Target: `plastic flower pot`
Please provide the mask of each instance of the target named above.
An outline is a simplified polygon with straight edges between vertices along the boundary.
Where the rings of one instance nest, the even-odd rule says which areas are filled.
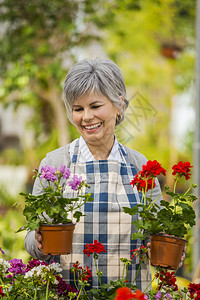
[[[173,269],[175,270],[178,269],[182,254],[183,254],[184,248],[187,242],[187,240],[180,238],[171,236],[163,235],[159,235],[155,234],[157,235],[152,235],[150,236],[151,240],[151,260],[150,258],[151,265],[155,266],[159,266],[164,268]]]
[[[68,223],[70,224],[58,224],[60,225],[55,224],[41,225],[40,228],[43,240],[43,245],[42,252],[45,254],[58,255],[71,253],[72,248],[73,234],[75,228],[75,224]]]

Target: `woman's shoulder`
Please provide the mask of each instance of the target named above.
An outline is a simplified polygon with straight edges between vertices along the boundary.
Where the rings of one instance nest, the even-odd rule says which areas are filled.
[[[127,155],[130,162],[131,163],[134,165],[138,173],[142,168],[142,167],[148,160],[143,154],[139,152],[124,145],[121,146],[124,148],[124,149]]]
[[[47,153],[45,158],[41,161],[41,166],[48,165],[54,166],[56,167],[60,167],[60,165],[66,165],[67,167],[70,165],[71,161],[70,150],[71,144],[75,142],[76,140],[71,143],[64,146],[58,148],[52,151]]]

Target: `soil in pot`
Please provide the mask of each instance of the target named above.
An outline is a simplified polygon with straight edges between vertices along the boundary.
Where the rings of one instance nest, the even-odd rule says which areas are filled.
[[[70,224],[62,224],[56,225],[52,224],[48,225],[42,225],[41,224],[40,229],[43,239],[43,245],[42,252],[45,254],[58,255],[71,253],[72,248],[73,234],[75,226],[75,224],[68,223]]]
[[[175,270],[178,269],[184,249],[185,245],[187,244],[187,240],[181,238],[163,235],[151,235],[151,257],[150,261],[153,266],[158,266]]]

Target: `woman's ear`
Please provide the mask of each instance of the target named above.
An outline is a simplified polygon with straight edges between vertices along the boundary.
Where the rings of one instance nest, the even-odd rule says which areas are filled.
[[[123,96],[119,96],[120,100],[121,98],[121,104],[120,102],[119,106],[121,109],[123,107],[125,102],[124,101],[124,97]],[[120,113],[121,113],[121,112],[120,111]]]
[[[119,96],[119,97],[124,103],[124,97],[123,96]]]

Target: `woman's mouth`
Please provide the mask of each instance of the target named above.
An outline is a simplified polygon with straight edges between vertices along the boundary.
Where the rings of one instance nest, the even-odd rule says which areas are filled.
[[[99,122],[99,123],[88,125],[82,125],[82,127],[88,131],[93,131],[100,127],[102,124],[102,122]]]

